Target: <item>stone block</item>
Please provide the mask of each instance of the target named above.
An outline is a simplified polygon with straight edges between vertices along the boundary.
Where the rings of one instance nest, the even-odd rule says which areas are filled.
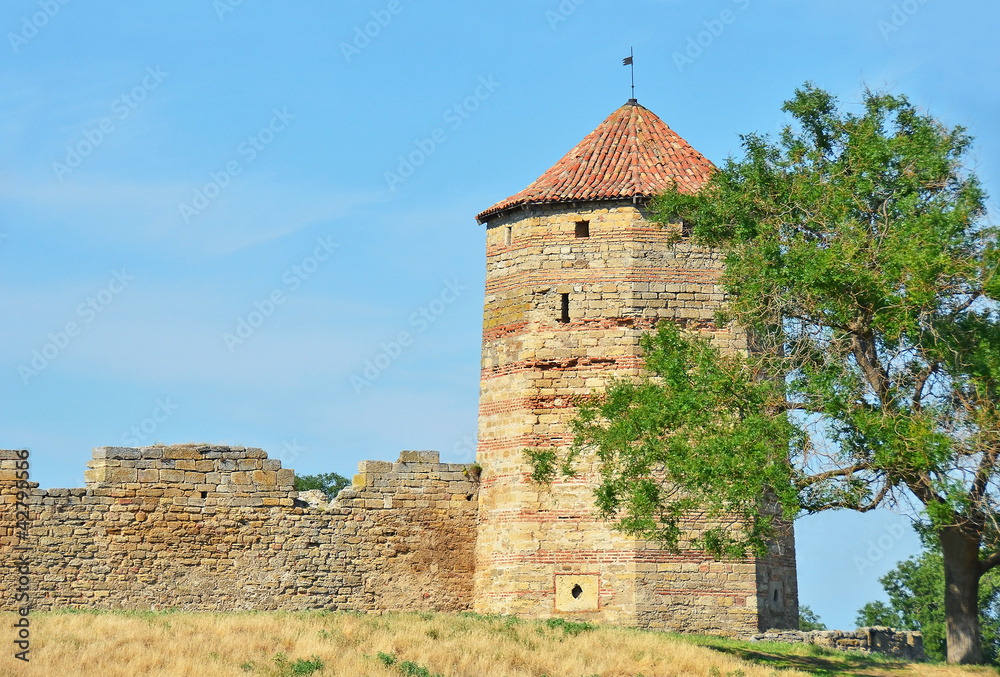
[[[138,480],[137,469],[133,468],[108,468],[105,480],[106,482],[115,484],[136,483]]]
[[[198,460],[202,458],[202,454],[197,447],[168,447],[163,449],[163,459],[188,460]]]
[[[392,463],[383,461],[363,461],[358,464],[358,474],[383,473],[387,473],[392,471]]]
[[[170,483],[180,483],[185,481],[185,472],[171,469],[161,469],[159,472],[161,482]]]
[[[252,473],[252,479],[253,483],[262,486],[274,486],[276,483],[276,471],[257,470]]]

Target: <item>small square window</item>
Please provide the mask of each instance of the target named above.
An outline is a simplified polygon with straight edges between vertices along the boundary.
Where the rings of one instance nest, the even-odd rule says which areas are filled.
[[[575,225],[575,238],[588,238],[590,235],[589,221],[578,221]]]

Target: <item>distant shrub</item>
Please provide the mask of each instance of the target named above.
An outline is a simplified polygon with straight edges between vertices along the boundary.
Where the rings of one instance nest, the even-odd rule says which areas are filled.
[[[351,484],[351,480],[335,472],[319,474],[296,476],[294,480],[294,490],[299,491],[320,490],[330,498],[335,498],[340,491]]]
[[[308,659],[298,659],[294,661],[290,661],[284,653],[277,653],[273,659],[278,669],[280,675],[283,677],[287,676],[310,675],[324,668],[324,663],[318,656],[314,655]]]

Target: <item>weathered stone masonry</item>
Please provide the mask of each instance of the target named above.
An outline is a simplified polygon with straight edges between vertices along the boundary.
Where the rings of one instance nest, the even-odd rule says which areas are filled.
[[[28,558],[31,568],[31,603],[36,611],[56,608],[254,610],[332,609],[366,611],[403,610],[462,610],[470,605],[478,493],[477,477],[463,464],[439,464],[437,452],[403,452],[398,463],[362,462],[352,484],[325,511],[306,506],[293,489],[293,473],[258,449],[192,446],[95,449],[84,489],[32,489]],[[14,452],[0,451],[0,590],[4,591],[0,610],[13,610],[14,570]]]

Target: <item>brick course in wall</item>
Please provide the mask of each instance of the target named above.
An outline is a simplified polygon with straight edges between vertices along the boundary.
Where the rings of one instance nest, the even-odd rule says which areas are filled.
[[[133,449],[109,447],[95,449],[86,474],[86,488],[31,490],[27,557],[31,570],[30,598],[35,611],[60,608],[246,610],[334,609],[364,611],[415,610],[455,611],[470,608],[479,487],[474,466],[439,463],[437,452],[402,452],[399,463],[363,462],[352,484],[322,511],[298,500],[293,487],[293,473],[258,449],[189,445]],[[15,452],[0,451],[0,591],[14,591],[17,575],[13,567],[18,539],[14,530]],[[13,594],[3,594],[0,610],[14,609]]]

